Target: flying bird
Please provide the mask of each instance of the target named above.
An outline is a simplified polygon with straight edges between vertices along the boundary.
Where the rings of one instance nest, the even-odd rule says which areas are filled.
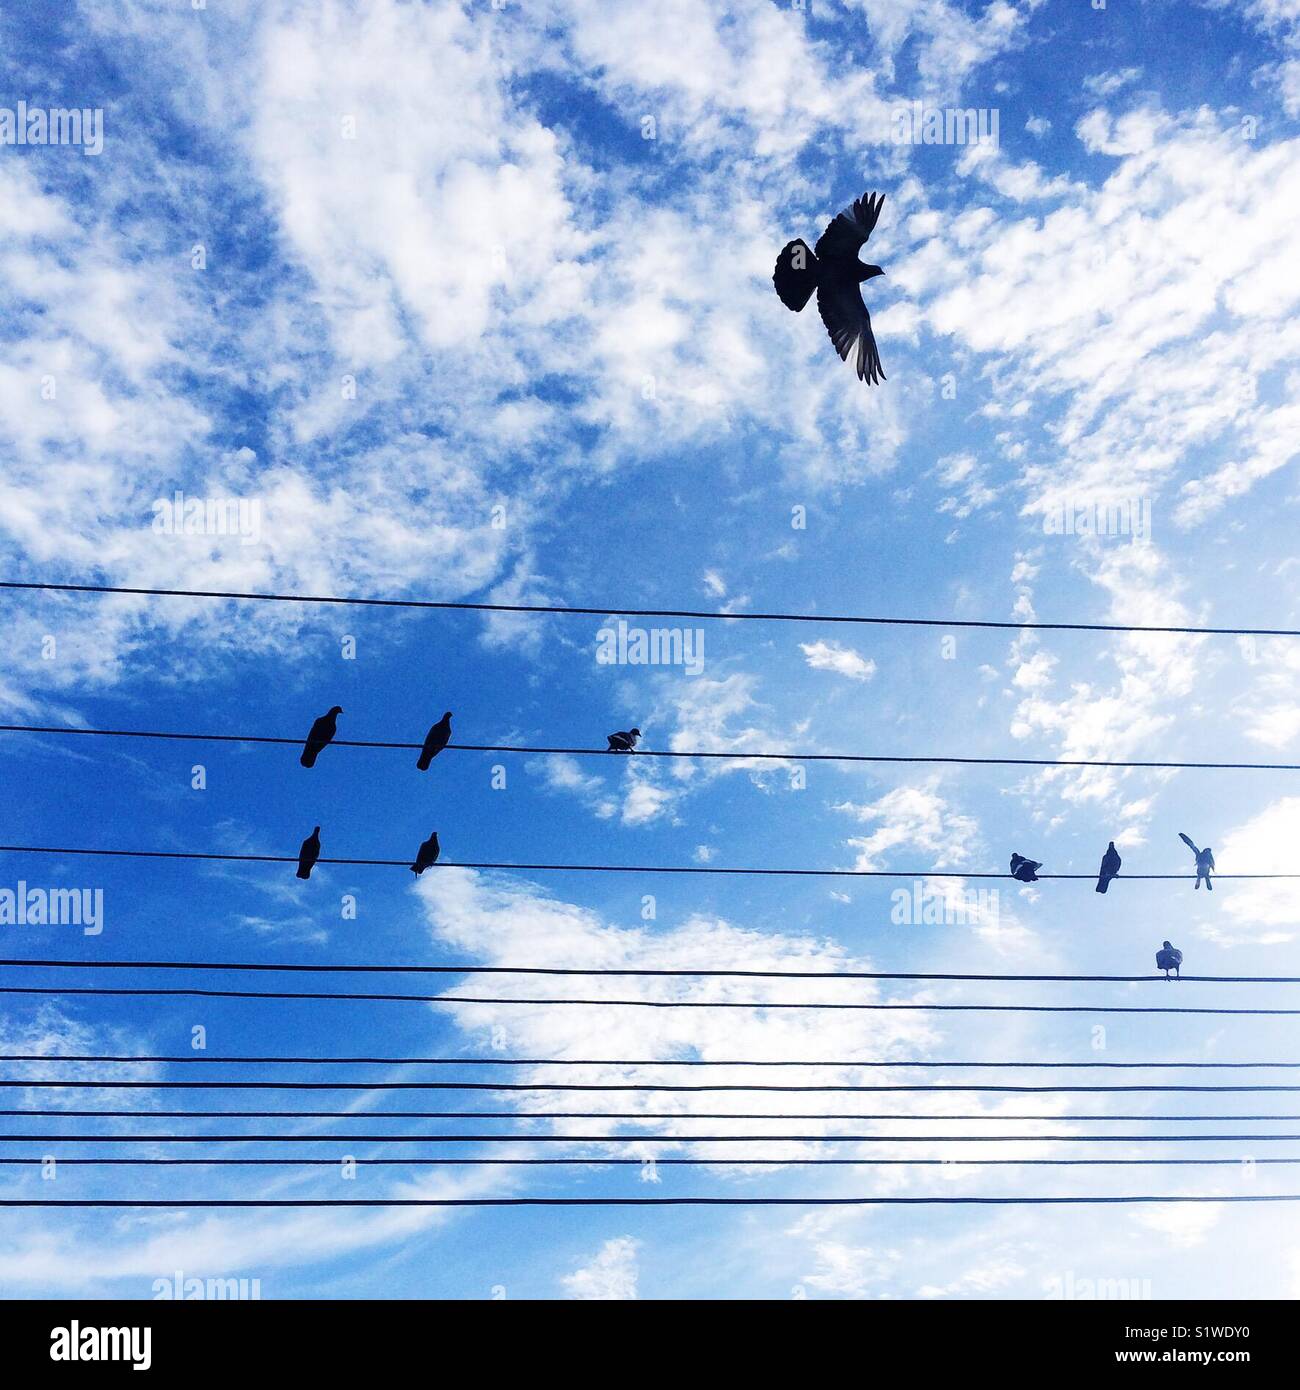
[[[429,729],[417,762],[418,769],[422,771],[427,770],[432,760],[448,743],[451,736],[451,723],[452,713],[449,711]]]
[[[1211,879],[1211,874],[1216,868],[1211,848],[1199,849],[1187,834],[1180,832],[1179,837],[1192,851],[1196,857],[1196,877],[1195,888],[1199,889],[1203,880],[1208,891],[1213,891],[1213,885]]]
[[[419,875],[435,864],[439,856],[440,848],[437,831],[433,831],[427,840],[420,845],[415,861],[410,867],[413,872]]]
[[[607,736],[607,752],[629,753],[634,751],[642,733],[638,728],[633,728],[628,731],[614,733]]]
[[[856,372],[859,379],[874,385],[885,379],[868,312],[859,287],[866,280],[885,274],[880,266],[859,261],[859,251],[873,233],[885,196],[870,192],[836,215],[811,250],[801,238],[788,243],[779,254],[772,278],[777,292],[785,307],[799,313],[816,290],[818,310],[836,350],[845,362],[857,345]]]
[[[1116,850],[1114,841],[1111,840],[1100,864],[1098,880],[1095,891],[1102,894],[1107,892],[1110,881],[1118,875],[1122,862],[1121,858]]]
[[[1012,877],[1020,881],[1029,883],[1038,881],[1036,870],[1042,866],[1041,862],[1030,860],[1016,853],[1012,853],[1010,863],[1010,872]]]
[[[342,707],[334,706],[325,714],[315,720],[308,734],[300,760],[301,765],[308,768],[313,767],[319,754],[334,738],[337,730],[337,716],[343,712]]]
[[[305,880],[309,878],[312,869],[320,857],[321,847],[319,834],[320,827],[316,826],[311,835],[302,842],[298,862],[297,877]]]
[[[1180,968],[1183,958],[1183,953],[1178,949],[1173,947],[1167,939],[1162,944],[1162,949],[1156,953],[1156,960],[1157,968],[1165,970],[1165,978],[1170,979],[1169,971],[1172,969],[1180,978]]]

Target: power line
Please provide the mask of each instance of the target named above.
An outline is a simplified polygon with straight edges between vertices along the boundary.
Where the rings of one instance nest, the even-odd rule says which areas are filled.
[[[1092,1005],[892,1003],[735,1000],[721,1001],[451,995],[429,995],[370,992],[255,991],[195,988],[144,988],[0,986],[0,995],[235,998],[348,1002],[401,1002],[545,1006],[628,1007],[666,1009],[690,1008],[888,1011],[1128,1014],[1276,1016],[1300,1016],[1300,1009],[1276,1008],[1234,1008]]]
[[[981,1093],[1044,1094],[1294,1093],[1300,1090],[1297,1085],[1181,1085],[1177,1084],[1044,1086],[1000,1084],[778,1085],[743,1083],[692,1084],[666,1084],[635,1082],[523,1083],[416,1081],[250,1081],[246,1080],[180,1081],[104,1079],[88,1080],[0,1078],[0,1089],[192,1090],[389,1091],[400,1090],[522,1092],[658,1092],[693,1093],[726,1092],[799,1093]]]
[[[1055,1158],[944,1159],[818,1158],[799,1157],[781,1158],[746,1156],[742,1158],[653,1158],[654,1167],[786,1166],[791,1167],[841,1166],[864,1167],[1000,1167],[1221,1166],[1242,1167],[1243,1158],[1172,1158],[1162,1157],[1111,1159]],[[357,1166],[397,1167],[414,1166],[453,1167],[508,1166],[642,1167],[647,1159],[594,1156],[574,1158],[404,1157],[388,1158],[347,1158]],[[338,1168],[341,1158],[276,1157],[272,1158],[112,1158],[106,1157],[72,1158],[57,1158],[58,1166],[217,1166],[248,1167],[281,1166]],[[49,1155],[26,1157],[0,1157],[0,1166],[39,1166],[49,1161]],[[1300,1165],[1300,1157],[1250,1157],[1254,1165]]]
[[[32,1062],[201,1063],[221,1065],[254,1064],[348,1065],[367,1064],[400,1065],[691,1067],[792,1067],[865,1068],[1110,1069],[1300,1069],[1300,1061],[1162,1061],[1136,1062],[1091,1060],[1082,1062],[1054,1061],[859,1060],[738,1059],[609,1059],[375,1056],[339,1057],[247,1056],[84,1054],[0,1054],[0,1062]]]
[[[1206,770],[1300,770],[1300,763],[1274,763],[1206,761],[1103,760],[933,755],[879,755],[827,753],[655,750],[638,747],[635,757],[739,761],[826,762],[865,764],[920,764]],[[0,731],[163,740],[273,745],[302,747],[303,737],[89,728],[19,724],[0,724]],[[448,743],[443,750],[503,754],[586,756],[609,758],[609,750],[587,747],[505,745]],[[380,740],[334,739],[329,746],[419,751],[423,743]]]
[[[1026,1114],[978,1112],[942,1114],[909,1113],[809,1112],[556,1111],[536,1110],[487,1111],[473,1110],[444,1111],[234,1110],[143,1110],[0,1109],[0,1117],[31,1118],[263,1118],[286,1119],[318,1118],[358,1120],[455,1119],[601,1119],[818,1120],[907,1121],[930,1122],[963,1121],[1000,1121],[1094,1123],[1147,1121],[1154,1122],[1264,1122],[1300,1120],[1300,1113],[1262,1114]]]
[[[438,860],[430,869],[458,868],[536,872],[576,872],[818,877],[860,877],[893,879],[938,877],[1001,880],[1011,879],[1009,872],[972,871],[953,868],[932,868],[901,871],[845,869],[585,864],[455,861]],[[203,861],[297,864],[298,855],[280,855],[13,845],[0,845],[0,852]],[[411,869],[409,859],[320,857],[318,864]],[[1300,873],[1215,873],[1214,880],[1300,880]],[[1197,876],[1193,873],[1172,874],[1123,874],[1124,881],[1191,881]],[[1066,874],[1038,874],[1037,879],[1096,881],[1097,872]]]
[[[589,1143],[660,1144],[707,1143],[771,1143],[775,1142],[892,1144],[897,1143],[1176,1143],[1235,1142],[1250,1144],[1300,1141],[1300,1132],[1285,1134],[1162,1134],[1078,1135],[856,1134],[668,1135],[643,1133],[588,1135],[518,1134],[282,1134],[158,1134],[134,1135],[0,1134],[0,1143],[34,1142],[75,1144],[228,1143],[369,1143],[408,1144],[475,1143],[572,1144]]]
[[[869,1197],[712,1197],[479,1198],[272,1199],[0,1199],[0,1208],[225,1208],[554,1207],[663,1206],[847,1206],[906,1205],[1035,1205],[1300,1202],[1300,1194],[1184,1195],[1048,1196],[977,1197],[973,1196]]]
[[[3,580],[0,589],[137,596],[203,598],[432,610],[575,615],[581,616],[670,617],[698,620],[780,622],[1005,630],[1036,630],[1156,634],[1297,637],[1300,629],[1286,629],[945,619],[773,612],[725,613],[705,610],[451,601],[237,591],[163,588]]]
[[[289,963],[152,960],[125,961],[48,959],[0,959],[0,968],[132,969],[320,973],[494,974],[556,976],[780,978],[787,979],[1024,982],[1097,982],[1138,983],[1164,981],[1162,974],[1130,975],[999,974],[914,972],[821,971],[756,970],[729,968],[597,968],[569,967],[346,963]],[[1300,976],[1187,976],[1179,976],[1185,982],[1229,983],[1300,984]]]

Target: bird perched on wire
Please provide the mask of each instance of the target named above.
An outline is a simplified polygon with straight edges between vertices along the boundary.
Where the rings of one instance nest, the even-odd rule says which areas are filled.
[[[639,728],[633,728],[628,731],[614,733],[607,736],[607,752],[629,753],[634,751],[641,735]]]
[[[343,712],[342,707],[334,706],[325,714],[315,720],[308,734],[300,760],[301,765],[307,768],[313,767],[319,754],[334,738],[337,730],[337,716]]]
[[[1208,891],[1213,891],[1213,885],[1211,879],[1211,874],[1216,868],[1212,851],[1209,847],[1200,850],[1187,834],[1180,832],[1179,837],[1192,851],[1196,857],[1196,881],[1194,887],[1198,890],[1203,880]]]
[[[1012,853],[1010,861],[1010,872],[1012,877],[1020,881],[1029,883],[1038,881],[1036,870],[1042,866],[1041,862],[1030,860],[1016,853]]]
[[[415,861],[411,866],[411,871],[419,875],[436,863],[440,853],[438,835],[435,830],[420,846]]]
[[[1170,979],[1169,971],[1173,970],[1180,978],[1180,968],[1183,958],[1183,953],[1178,949],[1173,947],[1169,941],[1165,940],[1162,944],[1162,949],[1156,953],[1156,960],[1157,968],[1165,971],[1165,978]]]
[[[320,857],[321,847],[319,835],[320,826],[316,826],[311,835],[304,840],[301,845],[296,876],[301,879],[308,879],[314,866]]]
[[[858,252],[873,233],[885,196],[870,192],[836,215],[811,250],[801,238],[788,243],[779,254],[772,278],[777,292],[785,307],[799,313],[816,290],[818,310],[835,348],[844,361],[857,346],[856,371],[858,378],[873,385],[885,379],[868,312],[859,285],[885,272],[879,265],[861,263]]]
[[[1102,894],[1107,892],[1110,881],[1118,875],[1122,862],[1121,858],[1116,849],[1113,839],[1109,844],[1100,864],[1099,875],[1095,891]]]
[[[449,742],[451,735],[451,723],[452,713],[448,711],[429,730],[424,741],[417,763],[417,768],[422,771],[427,770],[432,760]]]

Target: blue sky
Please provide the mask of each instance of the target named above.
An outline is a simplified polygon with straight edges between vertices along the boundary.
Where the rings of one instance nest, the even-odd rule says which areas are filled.
[[[1211,4],[701,3],[211,3],[36,6],[2,15],[0,106],[102,108],[104,149],[0,145],[0,567],[6,576],[138,586],[396,595],[531,603],[1187,625],[1300,626],[1295,527],[1300,27],[1287,0]],[[335,702],[348,738],[415,740],[447,708],[461,742],[592,745],[635,723],[656,749],[1297,761],[1300,646],[1280,641],[707,622],[703,671],[597,663],[599,618],[399,612],[173,600],[8,595],[3,722],[298,735]],[[446,859],[934,870],[925,890],[949,899],[1019,849],[1058,873],[1091,872],[1112,837],[1132,872],[1185,871],[1184,829],[1230,873],[1293,870],[1300,801],[1289,774],[863,767],[705,762],[443,755],[423,778],[404,752],[333,749],[307,774],[290,748],[4,735],[5,843],[287,853],[319,822],[326,856],[403,857],[436,826]],[[891,881],[403,872],[324,865],[303,885],[285,868],[5,855],[0,882],[103,889],[105,931],[6,925],[6,956],[1141,974],[1168,935],[1197,974],[1300,974],[1296,892],[1284,883],[1223,883],[1211,899],[1179,883],[1010,885],[973,924],[891,922]],[[264,1297],[1043,1297],[1064,1278],[1148,1281],[1153,1296],[1296,1294],[1290,1207],[1202,1207],[181,1212],[7,1212],[0,1254],[3,1293],[145,1296],[172,1271],[260,1278]],[[588,1009],[10,996],[0,1016],[3,1051],[182,1052],[201,1025],[211,1053],[492,1054],[547,1056],[1280,1060],[1295,1056],[1291,1022],[1207,1017]],[[663,1169],[652,1187],[633,1168],[369,1170],[351,1184],[322,1169],[6,1170],[0,1188],[26,1196],[898,1195],[1290,1191],[1292,1169],[736,1169]],[[814,311],[789,315],[771,291],[774,254],[867,189],[886,192],[867,293],[888,382],[867,390],[836,360]],[[895,1096],[889,1109],[1056,1114],[1250,1112],[1252,1098]],[[1153,986],[826,987],[828,998],[1139,1003]],[[911,101],[998,112],[997,146],[899,146],[888,131]],[[177,493],[258,503],[256,537],[159,535],[153,503]],[[1053,535],[1052,515],[1091,505],[1145,507],[1150,539]],[[749,1100],[612,1095],[598,1109],[674,1109],[682,1118],[638,1122],[645,1135],[737,1129],[689,1115]],[[1180,1155],[1210,1147],[1071,1144],[1001,1147],[1003,1157]],[[240,1108],[239,1094],[138,1091],[122,1106]],[[1288,1004],[1284,994],[1187,984],[1179,1001]],[[807,990],[753,982],[709,997],[779,1000]],[[1038,1122],[973,1120],[937,1131],[1042,1133]],[[621,980],[606,990],[701,997],[702,987]],[[990,1145],[908,1146],[909,1156],[987,1157]],[[531,1134],[587,1133],[600,1121],[520,1121]],[[21,1103],[76,1108],[86,1093],[45,1091]],[[1124,1131],[1116,1122],[1055,1122],[1055,1134]],[[547,1095],[480,1107],[564,1109]]]

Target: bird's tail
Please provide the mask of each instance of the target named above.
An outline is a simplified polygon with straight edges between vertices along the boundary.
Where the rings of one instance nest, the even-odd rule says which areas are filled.
[[[802,310],[817,287],[819,275],[819,265],[815,254],[802,239],[796,239],[785,246],[778,257],[773,275],[774,284],[778,295],[787,308],[797,312]]]
[[[417,766],[418,770],[425,771],[429,768],[432,758],[432,753],[427,751],[422,751],[417,761]]]
[[[1099,878],[1095,891],[1103,895],[1108,892],[1109,879],[1104,876]]]
[[[313,767],[316,759],[316,754],[315,750],[304,749],[300,757],[300,764],[307,769]]]
[[[1179,837],[1195,854],[1199,854],[1199,850],[1195,844],[1187,834],[1180,832]]]
[[[300,879],[307,880],[310,876],[310,869],[298,868],[296,876]]]
[[[414,864],[410,866],[410,870],[418,876],[422,871],[417,865]]]

